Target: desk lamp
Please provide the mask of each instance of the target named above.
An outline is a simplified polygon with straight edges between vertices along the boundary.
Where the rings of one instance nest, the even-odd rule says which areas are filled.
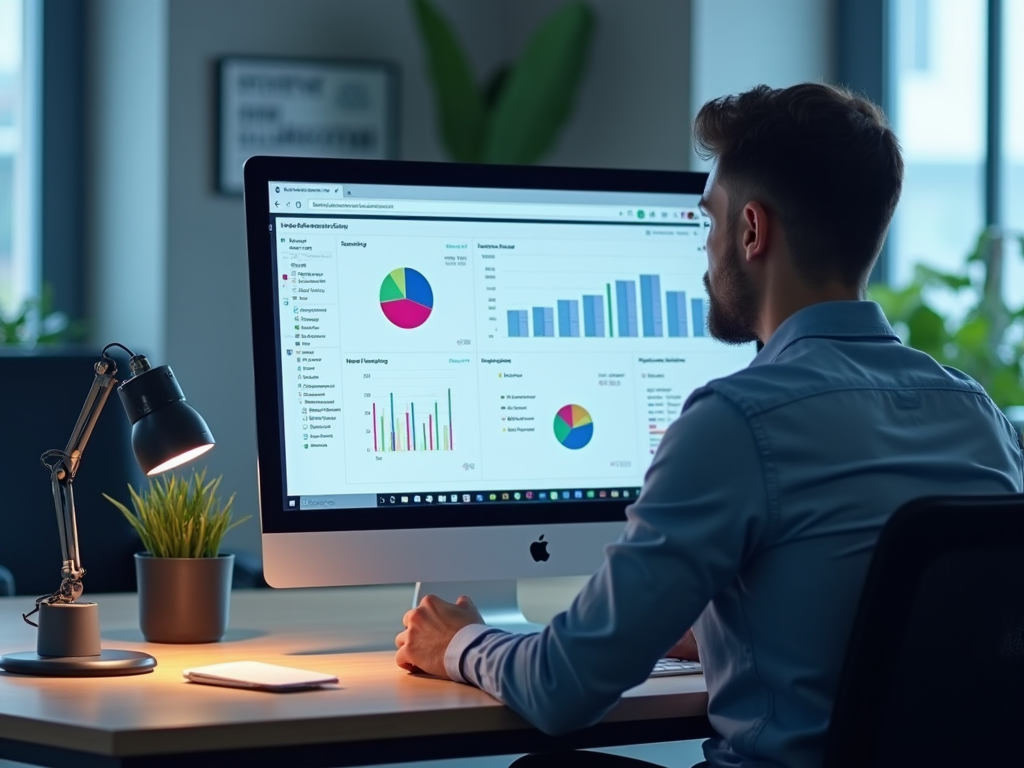
[[[202,417],[188,404],[169,366],[153,368],[144,355],[136,355],[119,343],[104,346],[100,360],[94,364],[95,377],[65,450],[47,450],[40,460],[50,472],[63,558],[62,580],[58,590],[35,600],[35,608],[22,618],[38,628],[37,653],[23,652],[0,656],[0,667],[8,672],[32,675],[91,677],[146,673],[156,666],[156,660],[149,654],[134,651],[101,649],[98,605],[93,602],[76,602],[83,592],[82,578],[85,574],[78,547],[77,525],[72,485],[86,445],[112,388],[116,385],[117,366],[107,351],[116,346],[129,354],[130,377],[116,388],[132,426],[132,446],[137,462],[148,477],[188,462],[212,448],[216,442]],[[38,612],[38,624],[28,618]]]

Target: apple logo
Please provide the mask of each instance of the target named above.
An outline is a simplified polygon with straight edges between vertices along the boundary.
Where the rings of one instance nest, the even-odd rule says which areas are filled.
[[[530,554],[536,562],[545,562],[549,559],[550,555],[547,549],[548,542],[544,541],[544,535],[541,535],[538,541],[531,543],[530,548]]]

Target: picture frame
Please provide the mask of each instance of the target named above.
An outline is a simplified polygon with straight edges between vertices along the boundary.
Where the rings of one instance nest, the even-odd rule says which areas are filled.
[[[217,132],[216,188],[223,194],[242,195],[244,160],[259,155],[377,159],[397,158],[398,118],[398,70],[391,62],[339,59],[286,58],[234,55],[220,58],[217,63]]]

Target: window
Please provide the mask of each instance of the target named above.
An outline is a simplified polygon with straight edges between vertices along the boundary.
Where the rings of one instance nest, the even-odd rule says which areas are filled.
[[[895,0],[892,4],[889,60],[893,68],[888,110],[903,148],[906,167],[904,189],[889,238],[890,280],[900,286],[911,278],[915,264],[921,263],[948,272],[959,272],[985,223],[986,93],[986,0],[930,0],[926,3],[908,0]]]
[[[25,256],[25,235],[20,224],[25,218],[22,209],[24,195],[20,194],[25,172],[24,110],[25,94],[23,86],[24,66],[22,0],[0,0],[0,310],[13,311],[31,289],[31,266]]]
[[[1024,2],[1014,0],[1004,3],[1002,37],[1003,109],[1003,148],[1004,158],[1002,179],[1003,185],[1002,211],[1006,227],[1019,235],[1024,232],[1024,48],[1020,44],[1020,37],[1024,27]],[[1024,255],[1015,249],[1005,261],[1004,292],[1010,306],[1024,306]]]
[[[1003,294],[1010,307],[1024,305],[1024,254],[1020,253],[1020,237],[1024,230],[1024,50],[1017,43],[1024,26],[1024,2],[1017,0],[887,0],[889,89],[886,107],[903,148],[906,164],[904,191],[888,241],[889,280],[898,287],[910,281],[916,263],[962,274],[965,260],[985,225],[997,225],[1009,232],[1003,278]]]

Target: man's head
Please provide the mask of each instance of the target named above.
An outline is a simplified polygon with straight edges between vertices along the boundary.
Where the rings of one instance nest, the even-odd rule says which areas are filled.
[[[862,291],[882,244],[902,188],[903,163],[898,142],[878,107],[840,87],[807,83],[780,90],[759,86],[737,95],[718,98],[704,105],[695,119],[694,138],[698,154],[715,162],[702,204],[713,221],[708,243],[709,273],[704,277],[711,301],[709,324],[712,334],[731,342],[749,341],[756,337],[766,301],[793,306],[813,302],[816,290],[823,298],[847,288],[853,295]],[[761,255],[776,253],[775,263],[762,270]],[[798,297],[787,303],[784,293],[791,288]]]

